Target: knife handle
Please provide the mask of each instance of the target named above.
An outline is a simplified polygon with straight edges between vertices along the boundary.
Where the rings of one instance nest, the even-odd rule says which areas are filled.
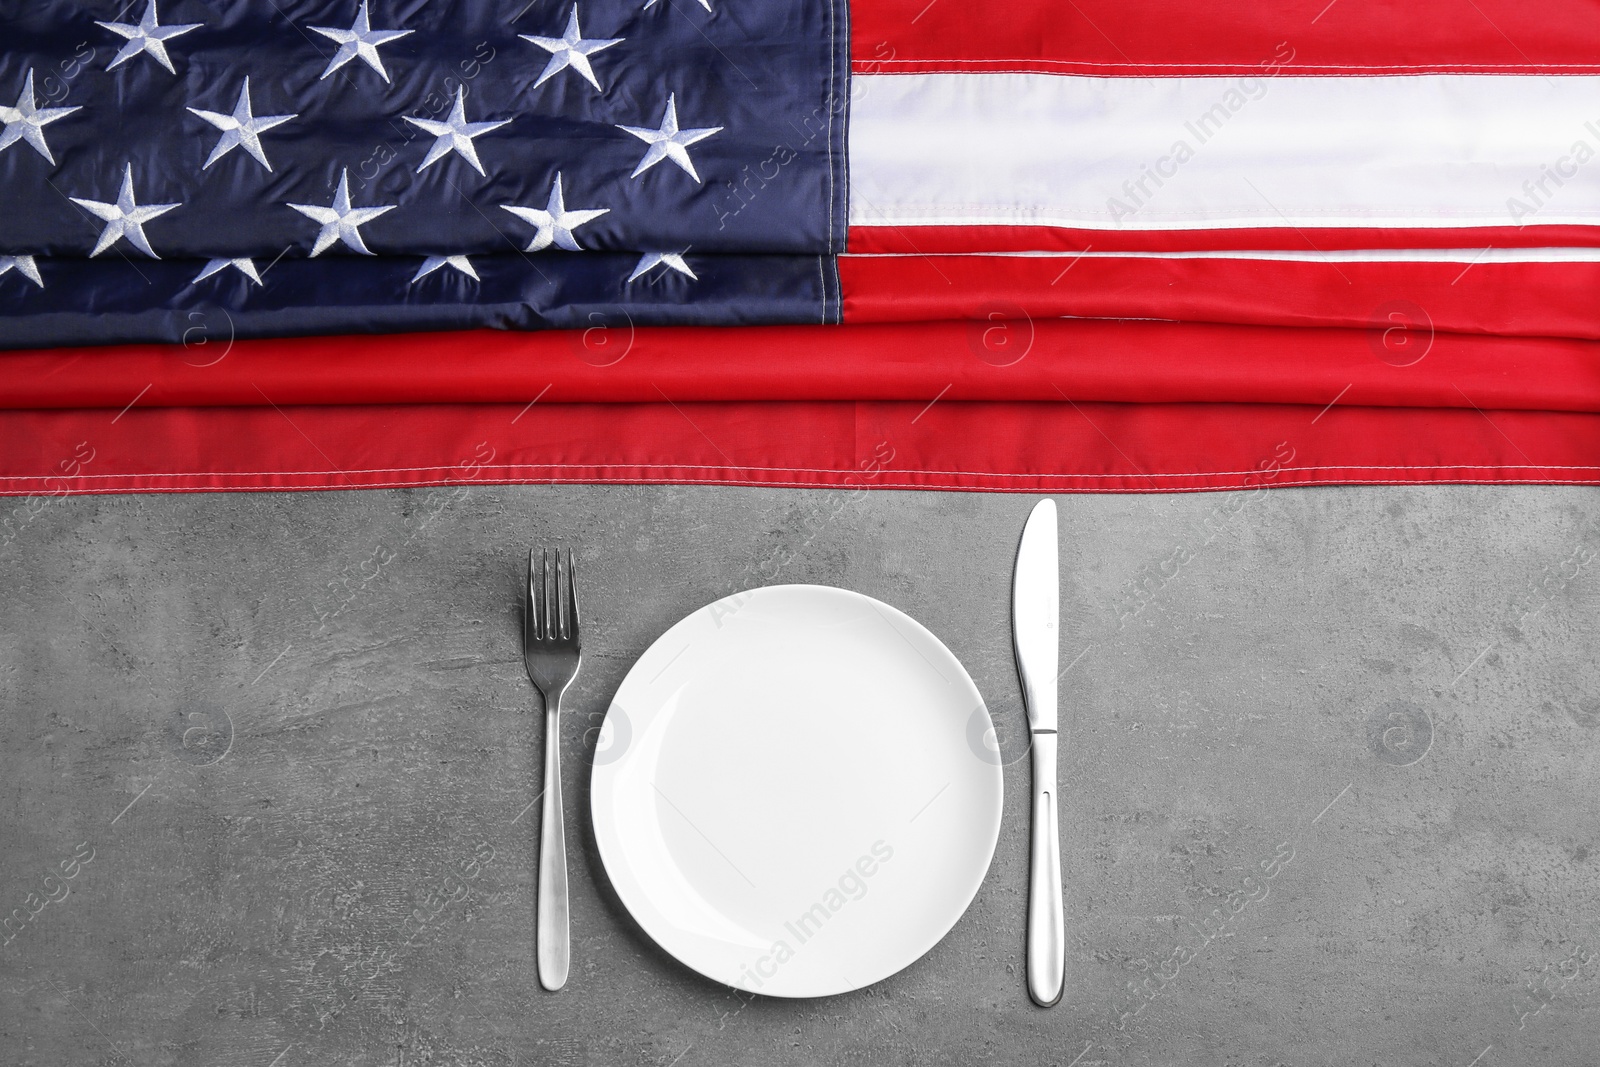
[[[1065,941],[1058,816],[1057,754],[1058,736],[1054,731],[1032,733],[1033,797],[1030,886],[1028,904],[1027,973],[1030,997],[1041,1007],[1051,1007],[1060,1000],[1064,988]]]

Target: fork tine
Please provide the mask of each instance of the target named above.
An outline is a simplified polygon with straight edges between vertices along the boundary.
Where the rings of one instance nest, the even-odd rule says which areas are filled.
[[[576,640],[579,636],[579,609],[576,585],[575,563],[572,551],[569,547],[567,554],[568,594],[567,603],[570,619],[570,637]]]
[[[555,549],[555,566],[549,570],[555,584],[550,587],[550,637],[560,640],[566,637],[566,601],[562,599],[562,550]]]
[[[539,636],[541,640],[547,640],[550,635],[550,610],[551,606],[550,583],[551,578],[548,547],[541,549],[541,576],[539,604]]]
[[[524,605],[524,638],[525,654],[529,645],[537,636],[538,617],[534,583],[534,549],[530,547],[528,555],[528,564]]]

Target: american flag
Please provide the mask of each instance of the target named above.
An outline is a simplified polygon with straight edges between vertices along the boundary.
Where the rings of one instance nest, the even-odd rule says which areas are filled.
[[[1597,407],[1589,347],[1600,334],[1600,25],[1591,0],[1548,0],[1534,17],[1512,0],[1316,0],[1198,5],[1178,0],[1025,0],[1007,5],[901,0],[0,0],[0,347],[38,350],[0,362],[0,401],[15,408],[140,403],[258,404],[259,381],[217,370],[203,383],[164,380],[135,343],[258,338],[282,394],[309,402],[509,401],[531,385],[520,369],[569,343],[526,337],[621,328],[638,345],[690,400],[1168,404],[1309,406],[1321,433],[1352,408],[1589,413]],[[1587,479],[1581,447],[1548,464],[1497,429],[1467,468]],[[599,388],[580,366],[542,386],[585,403],[667,398],[659,380],[615,373]],[[1410,432],[1383,433],[1387,445],[1325,471],[1456,471],[1403,455]],[[1225,480],[1277,446],[1264,440],[1188,464]],[[103,352],[92,379],[49,371],[39,351],[77,360],[88,345]],[[1151,486],[1110,470],[1131,454],[1115,446],[1093,476]],[[996,478],[1035,469],[1037,456],[1004,454]],[[309,338],[400,334],[374,346]],[[377,380],[371,368],[404,359],[407,371]],[[927,460],[965,479],[967,460]],[[1517,463],[1478,462],[1500,448]]]
[[[874,0],[260,0],[223,4],[192,0],[15,0],[4,15],[0,105],[0,298],[8,347],[182,339],[198,312],[225,311],[239,336],[483,326],[587,326],[598,320],[664,324],[825,323],[881,316],[912,303],[927,318],[965,293],[930,256],[991,254],[980,270],[993,310],[1257,321],[1235,279],[1242,266],[1284,278],[1280,318],[1362,322],[1382,301],[1318,302],[1325,286],[1398,272],[1424,294],[1469,264],[1498,285],[1593,261],[1600,202],[1600,44],[1588,22],[1556,34],[1560,10],[1502,37],[1489,6],[1477,32],[1366,0],[1260,15],[1159,2],[994,8]],[[1223,294],[1163,309],[1158,295],[1174,278]],[[1098,298],[1112,273],[1130,298],[1124,308]],[[1020,257],[1056,257],[1033,280]],[[1462,327],[1497,329],[1466,314]]]

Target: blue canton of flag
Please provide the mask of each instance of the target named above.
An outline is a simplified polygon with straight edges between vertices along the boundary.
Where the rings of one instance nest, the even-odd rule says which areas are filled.
[[[19,0],[0,4],[5,50],[0,56],[0,346],[180,340],[196,313],[225,316],[236,336],[377,330],[586,325],[609,315],[644,323],[836,322],[839,292],[832,259],[845,241],[844,141],[848,68],[843,10],[811,0],[743,4],[713,0],[264,0],[260,2]]]

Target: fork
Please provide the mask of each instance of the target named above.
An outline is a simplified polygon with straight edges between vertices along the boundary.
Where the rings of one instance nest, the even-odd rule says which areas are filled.
[[[561,552],[555,549],[555,568],[550,566],[550,549],[541,551],[538,581],[535,585],[534,551],[530,549],[524,616],[524,661],[531,681],[541,694],[546,708],[544,782],[538,879],[537,938],[538,975],[543,988],[554,991],[566,984],[570,963],[568,892],[559,745],[559,719],[561,698],[580,667],[579,612],[572,552],[567,550],[565,582],[561,576]]]

